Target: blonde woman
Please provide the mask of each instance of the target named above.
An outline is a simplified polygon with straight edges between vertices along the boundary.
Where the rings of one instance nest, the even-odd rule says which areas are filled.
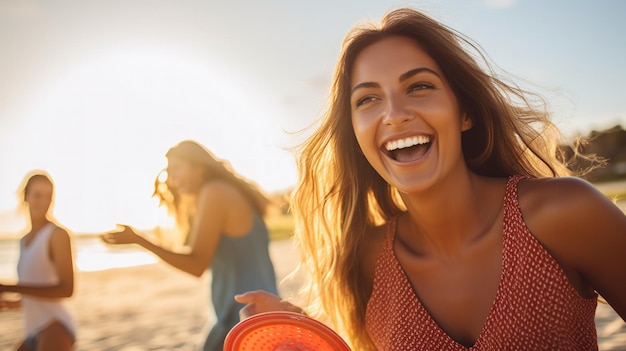
[[[203,146],[194,141],[186,140],[172,147],[167,153],[167,179],[162,183],[157,176],[154,194],[172,211],[182,229],[188,231],[189,252],[176,252],[163,248],[139,235],[133,228],[126,226],[120,231],[107,233],[102,236],[105,242],[111,244],[122,244],[135,243],[155,254],[167,263],[198,278],[209,268],[212,274],[211,295],[217,321],[208,334],[202,349],[206,351],[221,351],[226,334],[239,320],[239,311],[242,306],[233,300],[234,295],[252,289],[262,289],[277,292],[275,272],[269,254],[269,236],[263,217],[269,204],[268,199],[255,187],[238,175]]]

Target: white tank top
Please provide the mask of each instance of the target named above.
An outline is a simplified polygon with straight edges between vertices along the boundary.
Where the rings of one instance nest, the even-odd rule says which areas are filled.
[[[48,223],[39,230],[27,246],[24,237],[20,243],[20,255],[17,268],[18,277],[20,285],[56,285],[59,281],[58,274],[49,256],[49,239],[56,226],[52,223]],[[64,304],[65,298],[41,298],[22,294],[22,305],[26,337],[34,336],[54,321],[60,321],[74,337],[75,335],[75,327],[73,319]]]

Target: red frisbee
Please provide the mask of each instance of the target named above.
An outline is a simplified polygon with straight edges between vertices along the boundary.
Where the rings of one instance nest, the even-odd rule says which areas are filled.
[[[333,330],[319,321],[298,313],[281,311],[279,312],[268,312],[255,315],[241,321],[230,330],[225,339],[223,351],[350,351],[349,345]]]

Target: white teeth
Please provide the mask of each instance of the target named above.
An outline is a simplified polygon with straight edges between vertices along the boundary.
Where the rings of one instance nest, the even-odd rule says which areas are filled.
[[[417,145],[425,144],[430,142],[430,137],[422,135],[416,136],[396,140],[385,143],[385,148],[389,151],[410,147]]]

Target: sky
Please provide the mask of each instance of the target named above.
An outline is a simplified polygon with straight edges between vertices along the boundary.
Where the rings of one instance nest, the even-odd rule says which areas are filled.
[[[177,0],[58,0],[52,1],[0,0],[0,233],[23,230],[23,223],[14,219],[18,188],[25,174],[34,169],[45,169],[56,180],[55,216],[73,232],[92,232],[112,229],[117,222],[148,228],[168,221],[151,196],[154,177],[166,165],[165,152],[180,140],[195,139],[229,162],[237,172],[272,193],[290,188],[298,181],[292,149],[307,135],[306,130],[325,108],[331,77],[344,35],[358,20],[378,20],[385,12],[404,5],[419,9],[475,40],[500,68],[519,78],[532,82],[549,98],[556,113],[555,121],[566,134],[584,133],[626,123],[626,34],[626,2],[618,0],[581,1],[577,0],[432,0],[428,1],[330,0],[305,1],[293,0]]]

